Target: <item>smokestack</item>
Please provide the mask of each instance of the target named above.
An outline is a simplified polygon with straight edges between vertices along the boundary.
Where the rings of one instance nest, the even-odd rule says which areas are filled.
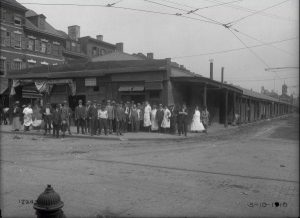
[[[213,80],[213,59],[208,60],[210,61],[210,79]]]
[[[123,46],[124,46],[122,42],[118,43],[116,43],[116,51],[123,52]]]
[[[224,67],[222,67],[221,70],[221,83],[224,83]]]

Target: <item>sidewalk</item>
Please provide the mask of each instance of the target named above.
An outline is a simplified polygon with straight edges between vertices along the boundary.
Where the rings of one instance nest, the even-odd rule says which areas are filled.
[[[102,134],[103,135],[98,135],[92,136],[88,134],[77,134],[77,129],[75,126],[71,126],[71,131],[72,135],[66,134],[66,138],[70,137],[75,138],[83,138],[109,140],[117,140],[124,141],[122,140],[136,141],[153,140],[151,141],[172,140],[181,140],[205,136],[205,133],[196,133],[188,132],[187,137],[183,136],[168,134],[157,133],[137,132],[138,133],[132,132],[128,132],[123,134],[123,136],[117,136],[116,133],[110,134],[106,136]],[[0,134],[11,134],[34,135],[38,135],[43,136],[44,130],[32,130],[31,128],[29,132],[23,132],[23,127],[19,132],[12,131],[11,125],[0,125]],[[221,132],[237,128],[237,126],[229,126],[226,128],[221,124],[214,123],[209,127],[208,132],[209,135],[214,133]],[[49,137],[49,133],[48,135],[47,137]]]
[[[290,115],[284,115],[279,117],[248,123],[243,124],[239,126],[233,126],[229,125],[226,129],[223,124],[213,123],[208,129],[208,134],[202,133],[196,133],[188,132],[187,137],[183,136],[168,134],[169,133],[164,134],[158,133],[136,132],[138,133],[132,132],[128,132],[123,134],[123,136],[118,136],[114,133],[106,136],[104,135],[98,135],[92,136],[88,134],[77,134],[77,129],[75,126],[71,126],[71,131],[72,135],[69,135],[67,132],[65,137],[80,138],[85,139],[83,138],[96,139],[108,140],[131,141],[148,141],[146,140],[155,141],[159,141],[164,140],[162,141],[177,140],[182,140],[194,138],[199,138],[208,136],[221,134],[224,132],[228,132],[236,129],[243,126],[254,125],[276,119],[282,119]],[[23,128],[18,132],[12,131],[11,125],[0,125],[0,133],[14,134],[33,135],[38,135],[43,136],[44,130],[31,130],[28,132],[23,132]]]

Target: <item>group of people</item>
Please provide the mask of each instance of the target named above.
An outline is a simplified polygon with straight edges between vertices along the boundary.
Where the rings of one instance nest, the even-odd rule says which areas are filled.
[[[24,109],[20,107],[18,100],[15,104],[13,110],[13,130],[20,131],[22,122],[24,126],[24,131],[29,131],[29,126],[37,127],[43,125],[45,135],[53,129],[53,136],[58,138],[61,131],[63,138],[67,131],[71,135],[70,127],[73,116],[77,127],[77,134],[82,134],[99,135],[104,134],[106,135],[115,133],[122,136],[125,132],[138,132],[140,131],[166,133],[183,135],[187,136],[189,123],[191,131],[200,132],[207,132],[209,121],[209,113],[206,107],[201,111],[197,105],[193,112],[189,111],[184,103],[181,107],[169,106],[160,104],[151,106],[148,101],[142,103],[128,102],[118,102],[107,100],[100,103],[96,101],[87,101],[86,105],[83,105],[83,101],[79,100],[74,113],[68,105],[67,101],[52,107],[50,103],[46,103],[44,107],[40,107],[36,103],[33,109],[29,103]],[[193,113],[192,120],[190,118]]]

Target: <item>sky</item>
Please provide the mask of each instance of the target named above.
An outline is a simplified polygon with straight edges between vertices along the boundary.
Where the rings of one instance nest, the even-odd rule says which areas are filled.
[[[274,90],[281,95],[281,88],[284,83],[288,86],[288,94],[299,95],[299,0],[293,0],[162,0],[50,0],[17,0],[26,7],[33,10],[39,14],[44,14],[48,22],[57,29],[67,32],[68,25],[80,25],[80,36],[90,36],[103,35],[104,41],[111,43],[124,42],[124,52],[131,53],[144,53],[153,52],[155,59],[171,58],[171,60],[202,76],[209,77],[209,62],[212,58],[214,65],[214,80],[221,81],[221,68],[224,67],[224,81],[259,92],[262,86],[269,90]],[[91,6],[57,5],[41,5],[37,3],[48,4],[78,4]],[[94,5],[105,5],[115,3],[112,7],[102,7]],[[286,69],[266,70],[268,68],[282,68]],[[222,24],[232,24],[228,29]]]

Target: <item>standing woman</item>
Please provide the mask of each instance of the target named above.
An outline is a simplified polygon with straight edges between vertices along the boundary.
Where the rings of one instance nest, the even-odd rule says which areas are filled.
[[[144,111],[144,126],[147,131],[148,129],[148,132],[150,132],[151,122],[151,107],[149,103],[148,102],[147,100],[145,103],[145,106],[146,104]]]
[[[157,131],[158,129],[158,123],[156,115],[157,111],[157,106],[155,105],[153,105],[153,110],[151,112],[151,131]]]
[[[166,105],[164,107],[163,114],[164,112],[163,119],[161,126],[164,130],[164,133],[166,133],[166,129],[169,129],[170,127],[170,121],[171,113],[169,109],[168,109]]]
[[[196,106],[195,111],[194,113],[192,122],[191,127],[191,131],[200,132],[204,131],[205,129],[201,121],[201,114],[199,110],[198,106]]]
[[[16,101],[14,106],[12,116],[13,114],[13,120],[12,127],[13,131],[19,131],[21,128],[21,124],[20,117],[22,116],[22,112],[20,107],[19,106],[19,101]]]
[[[33,128],[40,130],[42,123],[42,116],[40,104],[38,100],[36,100],[34,104],[34,106],[32,110],[33,110],[33,117],[32,115],[33,122],[32,124]]]
[[[28,106],[24,108],[23,112],[24,116],[24,131],[29,131],[30,124],[31,126],[32,124],[32,119],[33,111],[31,107],[31,104],[28,104]]]

